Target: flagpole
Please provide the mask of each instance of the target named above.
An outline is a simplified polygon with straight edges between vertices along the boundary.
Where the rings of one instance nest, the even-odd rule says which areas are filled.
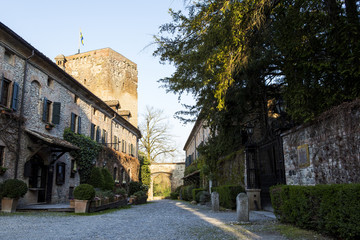
[[[81,28],[80,30],[79,43],[78,51],[78,55],[80,53],[80,49],[81,39]]]

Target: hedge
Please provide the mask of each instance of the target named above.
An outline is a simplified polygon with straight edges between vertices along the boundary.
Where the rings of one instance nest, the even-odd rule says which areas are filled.
[[[192,190],[192,199],[196,201],[197,202],[201,201],[200,200],[199,198],[197,199],[196,197],[198,192],[201,192],[205,190],[202,188],[195,188],[193,189]]]
[[[182,200],[191,201],[193,200],[192,195],[192,190],[196,187],[193,185],[189,185],[187,186],[183,186],[181,189],[181,194]]]
[[[274,213],[281,222],[293,224],[302,228],[314,230],[324,234],[331,235],[337,238],[346,239],[360,239],[360,201],[360,184],[336,184],[332,185],[302,186],[290,186],[282,185],[274,186],[270,189],[272,204],[274,209]]]
[[[218,192],[219,194],[219,205],[225,208],[230,209],[235,209],[236,207],[236,198],[238,194],[245,191],[243,187],[239,185],[221,185],[223,186],[213,187],[212,188],[212,192]]]

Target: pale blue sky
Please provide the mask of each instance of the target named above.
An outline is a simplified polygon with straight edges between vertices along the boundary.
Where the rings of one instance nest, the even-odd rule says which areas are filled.
[[[70,55],[77,53],[79,42],[79,29],[81,28],[84,38],[84,46],[80,46],[82,52],[109,47],[118,52],[137,64],[139,81],[138,90],[139,117],[140,121],[147,105],[162,109],[168,118],[173,131],[174,139],[179,150],[178,160],[184,158],[183,147],[192,128],[192,123],[184,126],[177,120],[173,118],[174,113],[182,108],[178,101],[178,97],[172,94],[166,94],[165,90],[157,82],[160,78],[171,75],[174,70],[172,66],[159,64],[159,59],[152,56],[155,46],[147,46],[153,42],[153,35],[158,33],[159,25],[172,21],[167,9],[171,8],[178,10],[184,7],[183,0],[133,0],[129,1],[119,0],[105,0],[101,1],[89,0],[67,0],[57,1],[35,0],[31,1],[27,0],[2,0],[0,21],[11,29],[52,60],[59,54]],[[192,98],[188,96],[185,103],[193,103]]]

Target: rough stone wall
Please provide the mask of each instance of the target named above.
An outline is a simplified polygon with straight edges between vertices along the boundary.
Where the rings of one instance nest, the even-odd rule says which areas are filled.
[[[288,132],[283,135],[283,142],[286,178],[286,183],[290,185],[307,185],[341,183],[359,183],[360,181],[360,120],[360,100],[356,100],[350,103],[344,103],[323,114],[312,123],[306,126],[301,126]]]
[[[244,176],[245,172],[245,157],[244,150],[242,149],[219,160],[218,165],[219,166],[218,171],[218,185],[240,185],[244,187],[245,187],[245,180]]]
[[[120,100],[121,110],[130,110],[132,116],[129,121],[136,127],[138,124],[138,104],[137,87],[138,83],[137,72],[137,65],[118,53],[109,48],[105,48],[84,53],[82,53],[66,57],[65,67],[64,70],[71,75],[104,101],[115,100]]]

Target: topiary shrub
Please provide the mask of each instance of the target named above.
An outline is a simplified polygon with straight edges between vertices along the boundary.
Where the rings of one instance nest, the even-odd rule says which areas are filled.
[[[211,195],[208,193],[210,192],[204,191],[197,193],[201,196],[199,196],[199,201],[201,204],[205,204],[206,202],[210,202],[211,200]]]
[[[87,183],[93,186],[94,188],[103,189],[105,184],[104,177],[102,173],[100,168],[96,167],[93,167],[91,171],[90,177]]]
[[[3,192],[3,183],[0,183],[0,200],[2,198]]]
[[[116,188],[114,192],[115,194],[125,196],[126,194],[126,190],[123,188]]]
[[[181,189],[181,195],[183,200],[188,201],[192,201],[193,199],[192,194],[192,190],[196,187],[193,185],[189,185],[187,186],[183,186]]]
[[[74,198],[80,200],[92,200],[95,196],[96,192],[93,186],[89,184],[81,184],[75,188],[73,194],[74,194]]]
[[[202,188],[195,188],[193,189],[192,190],[192,199],[196,201],[197,202],[201,201],[200,200],[200,199],[196,197],[198,193],[204,191],[204,189]],[[200,195],[199,196],[200,198]]]
[[[223,186],[213,187],[212,188],[213,193],[214,191],[219,193],[219,205],[225,208],[230,209],[235,209],[236,207],[236,198],[238,194],[245,191],[243,187],[239,185],[221,185]]]
[[[138,191],[133,194],[134,196],[139,198],[144,197],[146,197],[147,196],[145,192],[143,191]]]
[[[2,194],[1,192],[2,197],[12,198],[17,199],[24,196],[27,193],[28,189],[27,185],[24,181],[16,179],[9,179],[5,181],[4,182],[2,188]]]
[[[103,190],[107,190],[112,191],[114,190],[115,183],[112,176],[111,175],[111,174],[107,168],[102,168],[102,170],[101,171],[104,178],[104,183]]]

